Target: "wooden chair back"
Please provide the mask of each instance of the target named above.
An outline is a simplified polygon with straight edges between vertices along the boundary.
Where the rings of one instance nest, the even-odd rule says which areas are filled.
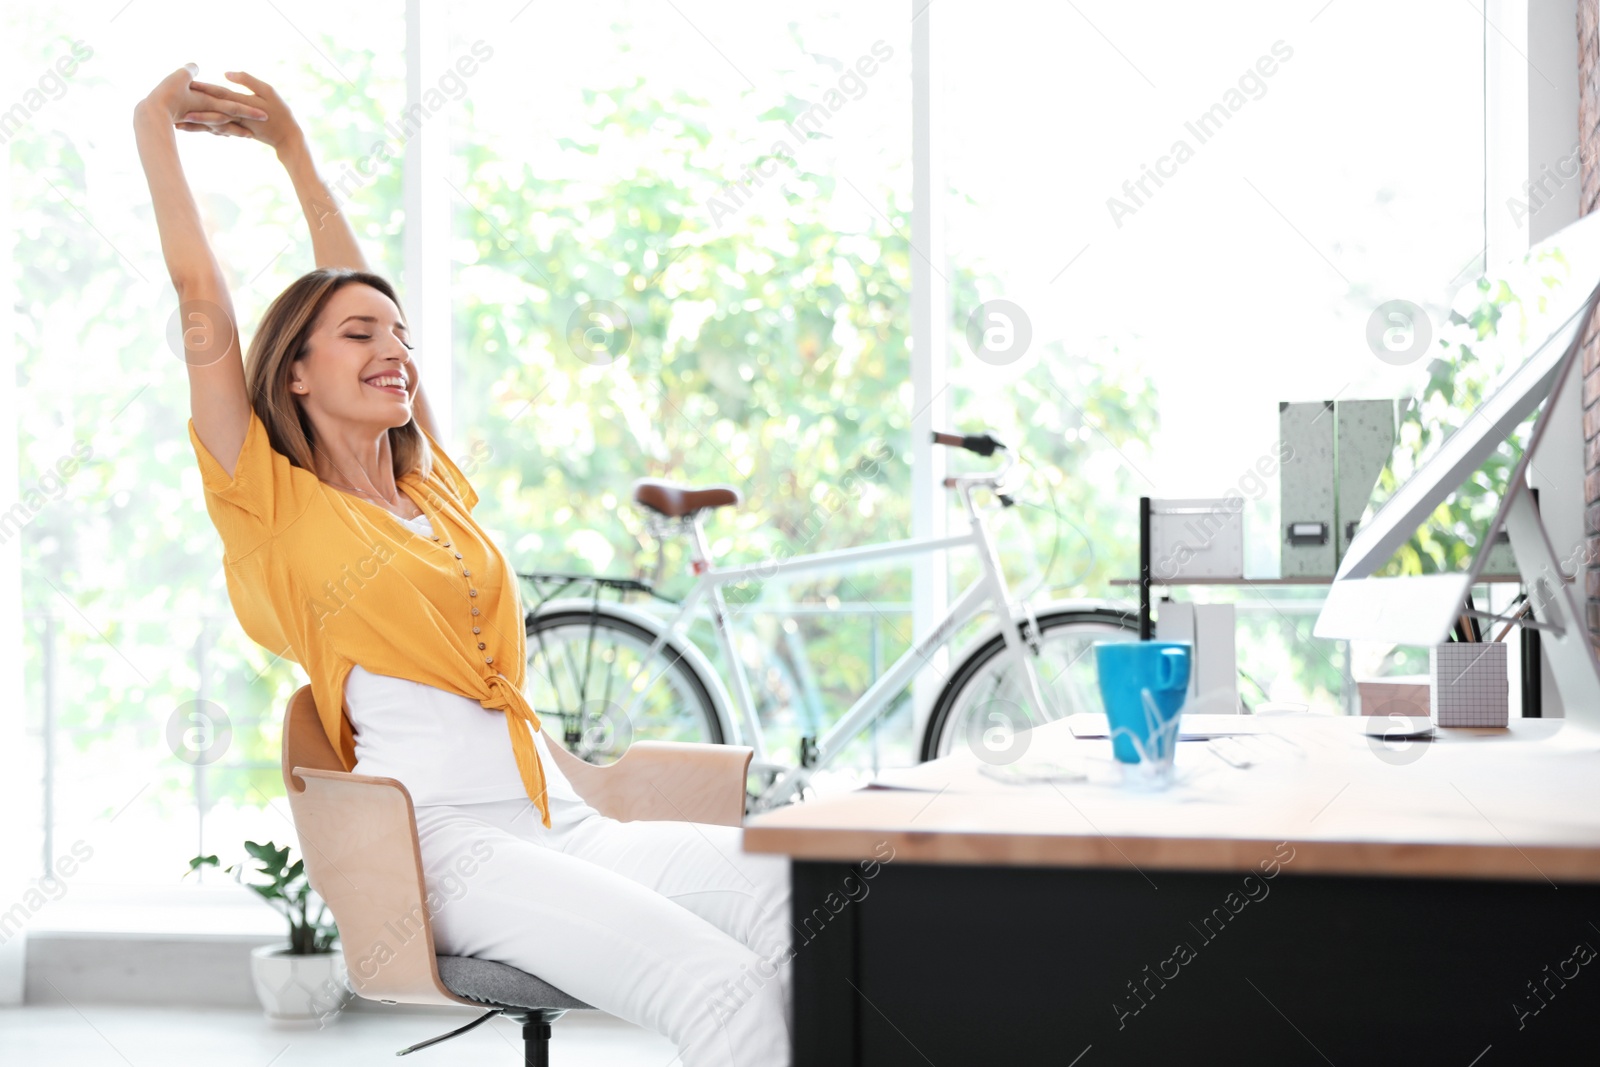
[[[364,997],[391,1003],[476,1005],[447,991],[438,972],[411,799],[403,785],[394,779],[346,773],[322,728],[309,684],[294,693],[286,710],[283,735],[283,774],[295,826],[310,885],[326,902],[335,919],[352,989]]]

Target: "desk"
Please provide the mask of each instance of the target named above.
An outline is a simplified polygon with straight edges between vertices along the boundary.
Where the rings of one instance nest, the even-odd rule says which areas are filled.
[[[885,777],[894,785],[806,802],[752,818],[745,831],[746,850],[789,855],[794,863],[796,1065],[1145,1064],[1162,1062],[1296,1064],[1593,1062],[1600,1028],[1600,743],[1557,720],[1516,720],[1509,731],[1451,732],[1447,739],[1402,748],[1364,737],[1353,717],[1240,718],[1263,735],[1232,742],[1253,753],[1248,769],[1233,768],[1196,741],[1179,745],[1179,783],[1163,795],[1116,787],[1106,741],[1075,740],[1062,722],[1035,729],[1023,759],[1083,759],[1091,781],[1017,786],[988,779],[968,751]]]

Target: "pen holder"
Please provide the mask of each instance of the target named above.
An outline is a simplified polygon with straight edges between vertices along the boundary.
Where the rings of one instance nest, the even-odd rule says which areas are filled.
[[[1429,697],[1432,724],[1441,727],[1507,727],[1509,715],[1508,706],[1509,694],[1506,644],[1498,642],[1454,642],[1433,646],[1430,650]]]

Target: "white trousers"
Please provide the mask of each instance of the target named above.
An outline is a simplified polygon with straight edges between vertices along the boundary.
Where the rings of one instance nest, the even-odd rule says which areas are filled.
[[[548,831],[531,802],[523,798],[474,804],[418,806],[416,816],[426,886],[437,905],[432,917],[437,952],[499,961],[529,972],[598,1009],[664,1035],[677,1044],[682,1067],[786,1067],[791,1061],[789,873],[786,858],[741,851],[741,828],[676,821],[617,822],[578,802],[552,799]]]

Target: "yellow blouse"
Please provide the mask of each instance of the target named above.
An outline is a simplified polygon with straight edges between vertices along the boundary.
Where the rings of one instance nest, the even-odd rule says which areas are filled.
[[[426,480],[413,470],[397,482],[427,513],[437,536],[419,535],[382,507],[331,487],[272,448],[265,425],[252,407],[249,427],[232,480],[199,440],[191,417],[187,429],[200,466],[207,510],[221,538],[229,599],[246,634],[271,652],[297,662],[308,674],[322,725],[347,770],[355,765],[354,735],[343,697],[345,679],[356,662],[373,673],[403,678],[476,699],[483,707],[504,712],[516,761],[528,794],[550,827],[544,772],[530,732],[541,724],[522,692],[526,669],[525,621],[515,574],[505,556],[469,514],[479,498],[467,479],[430,434],[434,470]]]

